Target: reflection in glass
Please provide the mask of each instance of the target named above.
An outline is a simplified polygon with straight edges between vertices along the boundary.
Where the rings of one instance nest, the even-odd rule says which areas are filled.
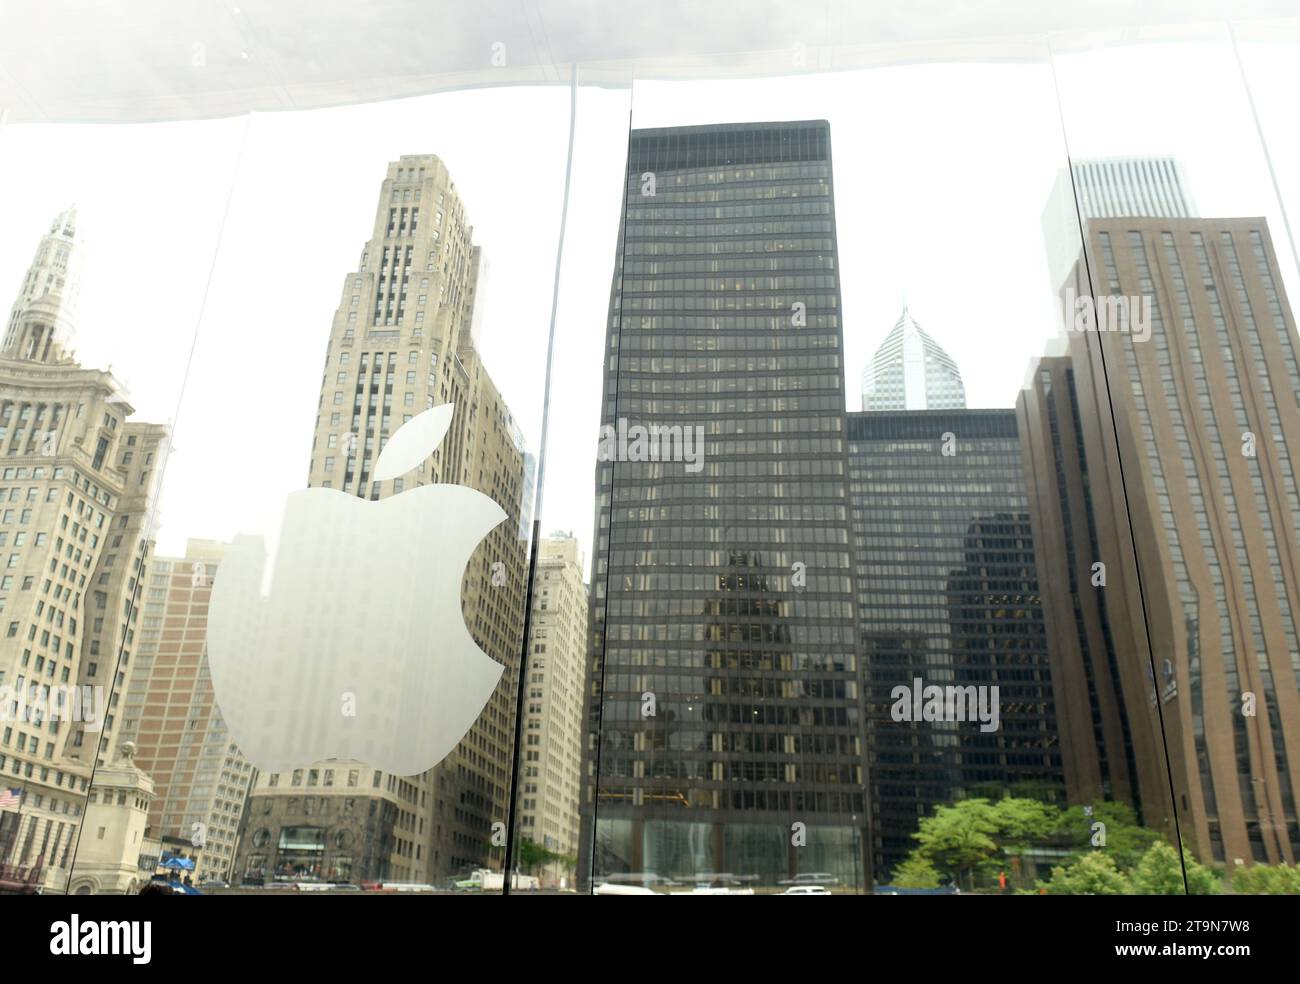
[[[593,579],[593,685],[588,725],[594,736],[582,841],[593,881],[668,879],[714,888],[774,889],[813,862],[848,886],[862,887],[865,812],[860,697],[854,627],[843,429],[844,381],[829,125],[814,121],[633,130],[620,257],[610,308]]]

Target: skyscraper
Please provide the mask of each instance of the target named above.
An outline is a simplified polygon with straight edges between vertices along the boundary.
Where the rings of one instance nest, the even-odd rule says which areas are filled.
[[[898,321],[879,346],[870,362],[862,372],[862,406],[864,411],[962,409],[966,407],[964,384],[955,362],[915,321],[905,305]]]
[[[576,855],[578,844],[578,822],[586,673],[588,620],[587,586],[583,577],[583,558],[576,537],[558,532],[541,540],[538,550],[529,638],[528,689],[524,723],[524,753],[518,778],[520,834],[558,856]],[[552,866],[551,878],[564,877],[561,866]]]
[[[723,872],[770,887],[800,871],[832,873],[848,885],[867,885],[859,856],[865,827],[864,775],[844,438],[843,352],[829,124],[823,121],[639,129],[631,133],[625,207],[607,330],[603,433],[641,428],[664,439],[648,456],[622,441],[597,463],[590,676],[580,878],[659,876],[685,879]]]
[[[1140,639],[1141,626],[1124,621],[1141,615],[1124,605],[1111,606],[1111,592],[1097,588],[1105,569],[1093,569],[1103,556],[1101,537],[1115,535],[1103,526],[1125,513],[1124,490],[1113,461],[1088,456],[1088,444],[1097,444],[1104,421],[1080,402],[1073,366],[1068,355],[1038,359],[1032,381],[1019,394],[1016,407],[1031,518],[1056,695],[1064,771],[1071,801],[1086,803],[1115,799],[1134,806],[1140,819],[1159,824],[1168,814],[1168,786],[1158,718],[1140,702],[1121,701],[1121,661],[1139,661],[1145,646]],[[1151,809],[1144,809],[1143,794],[1151,800]]]
[[[492,824],[506,821],[518,665],[522,642],[526,565],[518,532],[524,474],[522,449],[512,414],[483,365],[474,341],[474,295],[481,259],[461,201],[445,165],[437,156],[416,154],[389,164],[372,231],[355,272],[346,275],[328,343],[308,483],[373,500],[430,482],[462,483],[494,498],[510,517],[488,536],[471,557],[461,587],[465,621],[476,644],[507,669],[487,707],[456,749],[434,768],[413,777],[389,775],[360,761],[327,761],[288,773],[259,775],[243,820],[237,874],[248,877],[290,875],[297,879],[433,881],[486,864],[492,856]],[[444,402],[456,404],[451,427],[437,451],[415,470],[386,483],[371,479],[375,463],[389,436],[417,413]],[[363,604],[364,584],[358,584],[357,601]]]
[[[63,891],[93,765],[114,759],[117,719],[115,687],[130,675],[137,622],[134,595],[145,574],[150,545],[147,524],[166,432],[161,426],[128,421],[132,409],[119,382],[109,372],[81,367],[69,349],[75,327],[77,250],[75,211],[62,212],[42,239],[7,322],[0,357],[0,595],[0,686],[9,688],[0,704],[0,787],[20,789],[18,804],[0,816],[0,862],[17,866],[15,880]]]
[[[850,475],[871,794],[872,863],[876,878],[883,882],[916,845],[912,835],[934,807],[965,797],[1015,794],[1062,800],[1065,794],[1047,650],[1014,412],[1007,410],[857,412],[848,416]],[[897,721],[892,714],[895,687],[912,688],[918,678],[924,686],[997,688],[998,726],[984,731],[979,721]]]
[[[1188,218],[1197,214],[1184,169],[1175,158],[1165,156],[1080,159],[1060,171],[1045,206],[1042,220],[1048,256],[1050,287],[1054,292],[1062,288],[1081,252],[1079,222],[1081,218],[1144,217]]]
[[[1063,705],[1063,732],[1106,731],[1105,763],[1083,759],[1076,764],[1080,794],[1118,773],[1125,715],[1132,733],[1137,789],[1146,823],[1172,832],[1175,809],[1183,838],[1202,860],[1226,864],[1293,861],[1300,847],[1294,792],[1300,768],[1300,651],[1293,618],[1300,599],[1300,506],[1291,450],[1300,448],[1300,384],[1296,332],[1266,223],[1261,218],[1105,217],[1083,214],[1086,249],[1065,285],[1077,294],[1150,303],[1141,330],[1075,332],[1069,337],[1069,378],[1051,360],[1037,366],[1021,402],[1021,415],[1038,434],[1027,447],[1031,479],[1039,485],[1034,526],[1080,529],[1080,511],[1092,510],[1098,544],[1078,544],[1072,570],[1050,582],[1057,597],[1047,604],[1047,631],[1067,645],[1074,639],[1076,677],[1093,675],[1096,697]],[[1064,396],[1078,402],[1077,434],[1056,448],[1041,436]],[[1101,594],[1104,606],[1084,603],[1071,619],[1070,582]],[[1163,719],[1174,801],[1170,804],[1162,752],[1154,740]],[[1096,564],[1106,565],[1104,586],[1095,580]],[[1079,493],[1066,503],[1061,488]]]
[[[217,707],[206,652],[206,630],[213,579],[218,575],[224,544],[190,540],[183,557],[155,557],[140,597],[141,614],[134,673],[121,701],[122,739],[136,742],[135,764],[152,778],[155,792],[148,811],[151,838],[176,837],[201,849],[193,878],[231,878],[239,825],[254,771],[233,742]]]

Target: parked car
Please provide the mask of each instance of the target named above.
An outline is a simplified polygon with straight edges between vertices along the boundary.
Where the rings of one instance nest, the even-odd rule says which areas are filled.
[[[820,885],[792,885],[783,892],[778,894],[787,896],[794,895],[831,895],[833,894],[827,887]]]
[[[662,894],[650,888],[640,885],[626,884],[614,882],[606,882],[594,886],[593,895],[657,895]]]
[[[842,885],[842,880],[830,873],[801,873],[790,879],[781,880],[778,884],[790,886],[819,885],[825,886]]]

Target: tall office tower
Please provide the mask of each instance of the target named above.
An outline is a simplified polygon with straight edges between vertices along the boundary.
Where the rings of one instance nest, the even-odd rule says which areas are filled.
[[[862,406],[864,411],[964,409],[966,405],[964,385],[956,363],[913,319],[905,306],[899,319],[862,372]]]
[[[1121,662],[1145,661],[1145,643],[1140,636],[1140,610],[1110,603],[1113,591],[1099,588],[1102,537],[1115,539],[1109,526],[1125,514],[1122,483],[1114,462],[1103,456],[1090,457],[1087,448],[1100,446],[1101,429],[1109,420],[1081,404],[1070,357],[1059,355],[1038,359],[1030,380],[1017,398],[1016,410],[1052,668],[1066,782],[1071,801],[1086,804],[1115,799],[1133,805],[1140,821],[1163,827],[1169,815],[1168,786],[1158,715],[1143,700],[1121,701]]]
[[[1045,207],[1042,221],[1047,246],[1050,284],[1052,291],[1061,290],[1081,252],[1079,224],[1081,218],[1136,217],[1186,218],[1196,216],[1197,212],[1182,165],[1171,156],[1081,159],[1059,172]]]
[[[916,845],[912,835],[935,806],[974,796],[1022,795],[1063,801],[1065,788],[1015,416],[1011,410],[857,412],[848,416],[850,475],[871,791],[872,865],[882,883]],[[983,731],[981,721],[894,719],[895,687],[914,689],[917,678],[923,687],[997,687],[998,727]]]
[[[359,761],[328,761],[287,773],[259,774],[242,824],[237,876],[289,875],[297,879],[432,881],[490,862],[493,823],[506,820],[514,711],[527,576],[523,545],[517,537],[524,457],[512,416],[483,365],[473,340],[473,296],[481,263],[462,204],[447,169],[435,155],[417,155],[390,163],[383,183],[373,230],[356,271],[346,276],[328,344],[308,484],[372,499],[437,481],[470,486],[494,498],[509,515],[472,554],[462,585],[462,605],[468,630],[481,649],[508,668],[487,707],[457,748],[435,767],[414,777],[394,776]],[[438,450],[416,470],[385,483],[371,479],[374,465],[388,437],[418,412],[443,403],[455,403],[453,422]]]
[[[848,885],[866,886],[860,853],[865,827],[864,777],[845,458],[843,361],[829,125],[823,121],[639,129],[631,133],[623,232],[609,311],[602,434],[654,428],[650,454],[642,441],[613,440],[597,465],[589,700],[580,879],[648,873],[679,879],[726,872],[771,886],[799,871],[834,874]]]
[[[569,856],[577,854],[579,826],[578,819],[588,622],[587,586],[583,578],[583,560],[577,539],[570,534],[557,533],[540,541],[536,568],[529,648],[524,758],[518,778],[520,834],[555,854]],[[558,868],[550,876],[563,877]]]
[[[190,539],[183,557],[155,557],[140,597],[141,614],[133,671],[120,705],[121,738],[136,743],[135,764],[154,780],[154,797],[149,808],[149,837],[180,838],[200,849],[194,879],[231,877],[239,824],[253,776],[253,768],[234,746],[216,705],[206,652],[206,628],[212,583],[219,570],[224,544]]]
[[[92,766],[116,756],[115,682],[129,672],[136,620],[133,596],[145,569],[149,546],[144,530],[154,488],[155,456],[166,439],[160,426],[128,422],[132,409],[112,374],[79,365],[66,347],[73,331],[76,255],[75,218],[69,210],[58,217],[39,248],[11,313],[0,354],[0,611],[0,684],[23,697],[30,714],[22,713],[15,699],[6,700],[0,725],[0,787],[20,790],[17,804],[0,815],[0,863],[5,865],[2,887],[64,889]]]
[[[1300,779],[1300,650],[1293,616],[1300,602],[1300,508],[1292,451],[1300,448],[1300,385],[1296,333],[1266,222],[1261,218],[1085,217],[1086,251],[1064,288],[1126,305],[1128,330],[1072,332],[1069,346],[1099,544],[1096,553],[1078,559],[1080,579],[1094,562],[1106,564],[1105,606],[1118,659],[1118,690],[1101,690],[1093,705],[1123,701],[1131,723],[1149,706],[1163,718],[1181,836],[1203,860],[1228,864],[1293,860],[1300,851],[1294,792]],[[1138,762],[1140,795],[1147,825],[1174,828],[1166,795],[1159,793],[1158,764]],[[1065,460],[1066,484],[1079,485],[1080,461]],[[1152,755],[1134,726],[1134,755]],[[1059,621],[1048,630],[1063,636],[1076,627]],[[1052,475],[1052,464],[1036,464],[1035,474]],[[1045,501],[1056,494],[1050,483],[1040,494]],[[1094,666],[1104,658],[1093,651],[1086,659]],[[1048,611],[1070,609],[1063,598]]]
[[[1181,164],[1173,157],[1128,157],[1079,160],[1071,165],[1080,210],[1089,217],[1163,216],[1168,217],[1193,217],[1196,211]]]

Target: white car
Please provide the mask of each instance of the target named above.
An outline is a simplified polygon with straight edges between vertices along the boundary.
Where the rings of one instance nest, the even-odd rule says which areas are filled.
[[[645,886],[616,883],[606,882],[595,886],[592,894],[617,896],[630,895],[657,895],[661,894]]]
[[[779,895],[830,895],[834,894],[824,886],[818,885],[796,885],[788,888]]]

